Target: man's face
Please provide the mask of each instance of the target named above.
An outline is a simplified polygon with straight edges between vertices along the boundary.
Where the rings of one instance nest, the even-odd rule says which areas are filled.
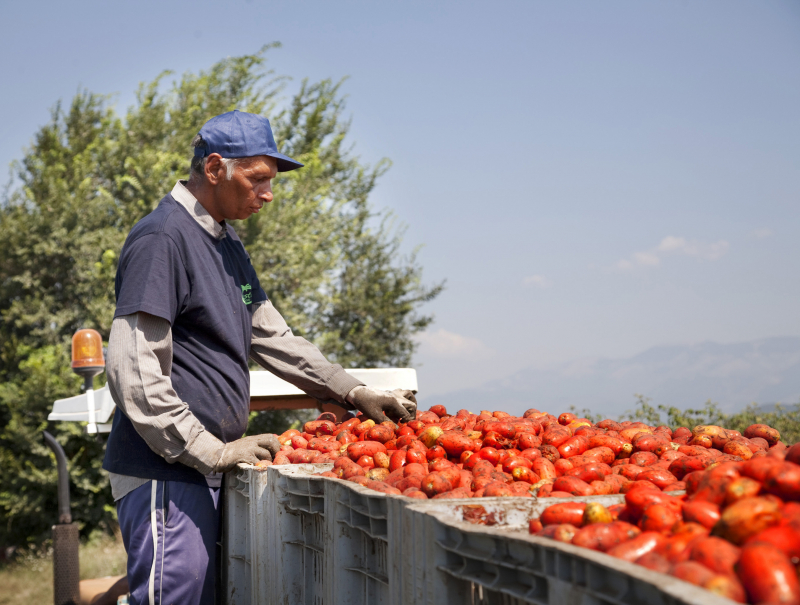
[[[217,182],[214,191],[216,207],[226,220],[243,220],[258,212],[264,204],[273,201],[271,181],[277,174],[277,163],[275,159],[267,156],[259,156],[245,159],[234,170],[231,181],[224,177]]]

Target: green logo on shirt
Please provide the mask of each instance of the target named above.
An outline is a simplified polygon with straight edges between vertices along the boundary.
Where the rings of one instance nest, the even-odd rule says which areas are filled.
[[[241,285],[243,303],[246,305],[250,305],[252,302],[252,291],[251,285],[247,284]]]

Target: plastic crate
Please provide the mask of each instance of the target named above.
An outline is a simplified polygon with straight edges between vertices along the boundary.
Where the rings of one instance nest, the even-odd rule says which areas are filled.
[[[509,501],[481,499],[456,503],[424,502],[407,506],[402,512],[402,522],[406,535],[402,574],[405,602],[437,604],[511,605],[731,605],[731,601],[667,575],[660,574],[602,553],[530,535],[527,530],[527,520],[540,514],[548,505],[564,500],[553,499]],[[492,526],[477,525],[464,521],[464,510],[482,504],[489,515],[494,513]],[[608,504],[621,501],[621,496],[573,498],[578,501],[597,501]]]
[[[332,468],[331,463],[269,467],[265,472],[243,464],[226,476],[223,527],[223,564],[224,602],[228,605],[285,604],[316,604],[324,602],[323,580],[326,546],[329,542],[325,526],[325,478],[313,476]]]
[[[367,604],[392,604],[397,574],[392,572],[399,554],[393,548],[401,544],[389,538],[402,530],[399,525],[401,509],[414,501],[406,497],[383,494],[346,481],[331,479],[326,482],[327,523],[333,554],[328,559],[326,582],[328,603]]]
[[[390,540],[390,534],[400,534],[402,529],[396,526],[403,507],[417,501],[405,497],[382,494],[346,481],[315,476],[333,465],[299,465],[271,466],[265,472],[243,465],[226,477],[224,532],[225,603],[229,605],[346,603],[350,605],[403,603],[394,599],[392,561],[399,560],[390,547],[390,542],[398,548],[403,542]]]
[[[327,602],[354,605],[398,605],[417,602],[419,592],[413,580],[407,581],[408,563],[414,561],[414,549],[419,546],[419,540],[408,540],[408,536],[417,536],[408,524],[418,520],[403,513],[406,508],[421,501],[397,495],[386,495],[350,482],[329,478],[325,484],[326,519],[331,546],[325,581]],[[534,499],[503,499],[505,507],[518,506],[525,511],[518,515],[521,520],[524,515],[525,528],[530,514],[529,510]],[[443,507],[474,506],[476,500],[470,499],[439,500],[432,504],[447,502]],[[501,498],[481,498],[481,505],[501,507]],[[621,501],[622,497],[610,497],[617,501]]]
[[[250,529],[255,521],[250,519],[252,509],[258,506],[266,484],[266,473],[256,474],[237,469],[225,474],[223,491],[222,566],[223,602],[229,605],[250,605],[251,599],[253,554],[252,533]]]
[[[299,465],[271,466],[264,472],[243,465],[226,477],[224,513],[224,601],[227,605],[345,603],[349,605],[407,603],[398,597],[400,549],[405,541],[392,536],[402,536],[401,516],[403,507],[419,501],[404,497],[383,494],[346,481],[315,476],[333,465]]]

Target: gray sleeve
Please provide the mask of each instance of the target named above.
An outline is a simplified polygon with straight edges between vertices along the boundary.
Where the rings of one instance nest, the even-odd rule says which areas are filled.
[[[208,431],[178,396],[171,385],[172,351],[171,325],[167,320],[139,312],[114,318],[109,339],[107,371],[109,389],[115,403],[130,420],[138,433],[152,450],[171,463],[180,462],[198,470],[204,475],[210,473],[220,458],[224,444]]]
[[[322,354],[316,346],[301,337],[295,337],[283,318],[269,300],[257,307],[252,318],[252,333],[250,357],[267,370],[300,389],[316,399],[323,401],[332,399],[340,403],[344,403],[349,392],[363,383],[351,376],[339,365],[330,363]]]

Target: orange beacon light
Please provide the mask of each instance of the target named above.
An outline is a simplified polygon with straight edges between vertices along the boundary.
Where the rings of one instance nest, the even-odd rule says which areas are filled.
[[[85,377],[93,377],[103,372],[105,365],[103,354],[102,338],[96,330],[90,329],[81,329],[74,334],[72,340],[72,362],[71,364],[73,371]]]
[[[74,334],[72,340],[72,361],[71,366],[74,372],[83,377],[86,391],[88,408],[88,420],[87,433],[93,434],[97,432],[93,385],[94,377],[104,371],[105,365],[103,353],[103,345],[101,335],[94,329],[81,329]]]

